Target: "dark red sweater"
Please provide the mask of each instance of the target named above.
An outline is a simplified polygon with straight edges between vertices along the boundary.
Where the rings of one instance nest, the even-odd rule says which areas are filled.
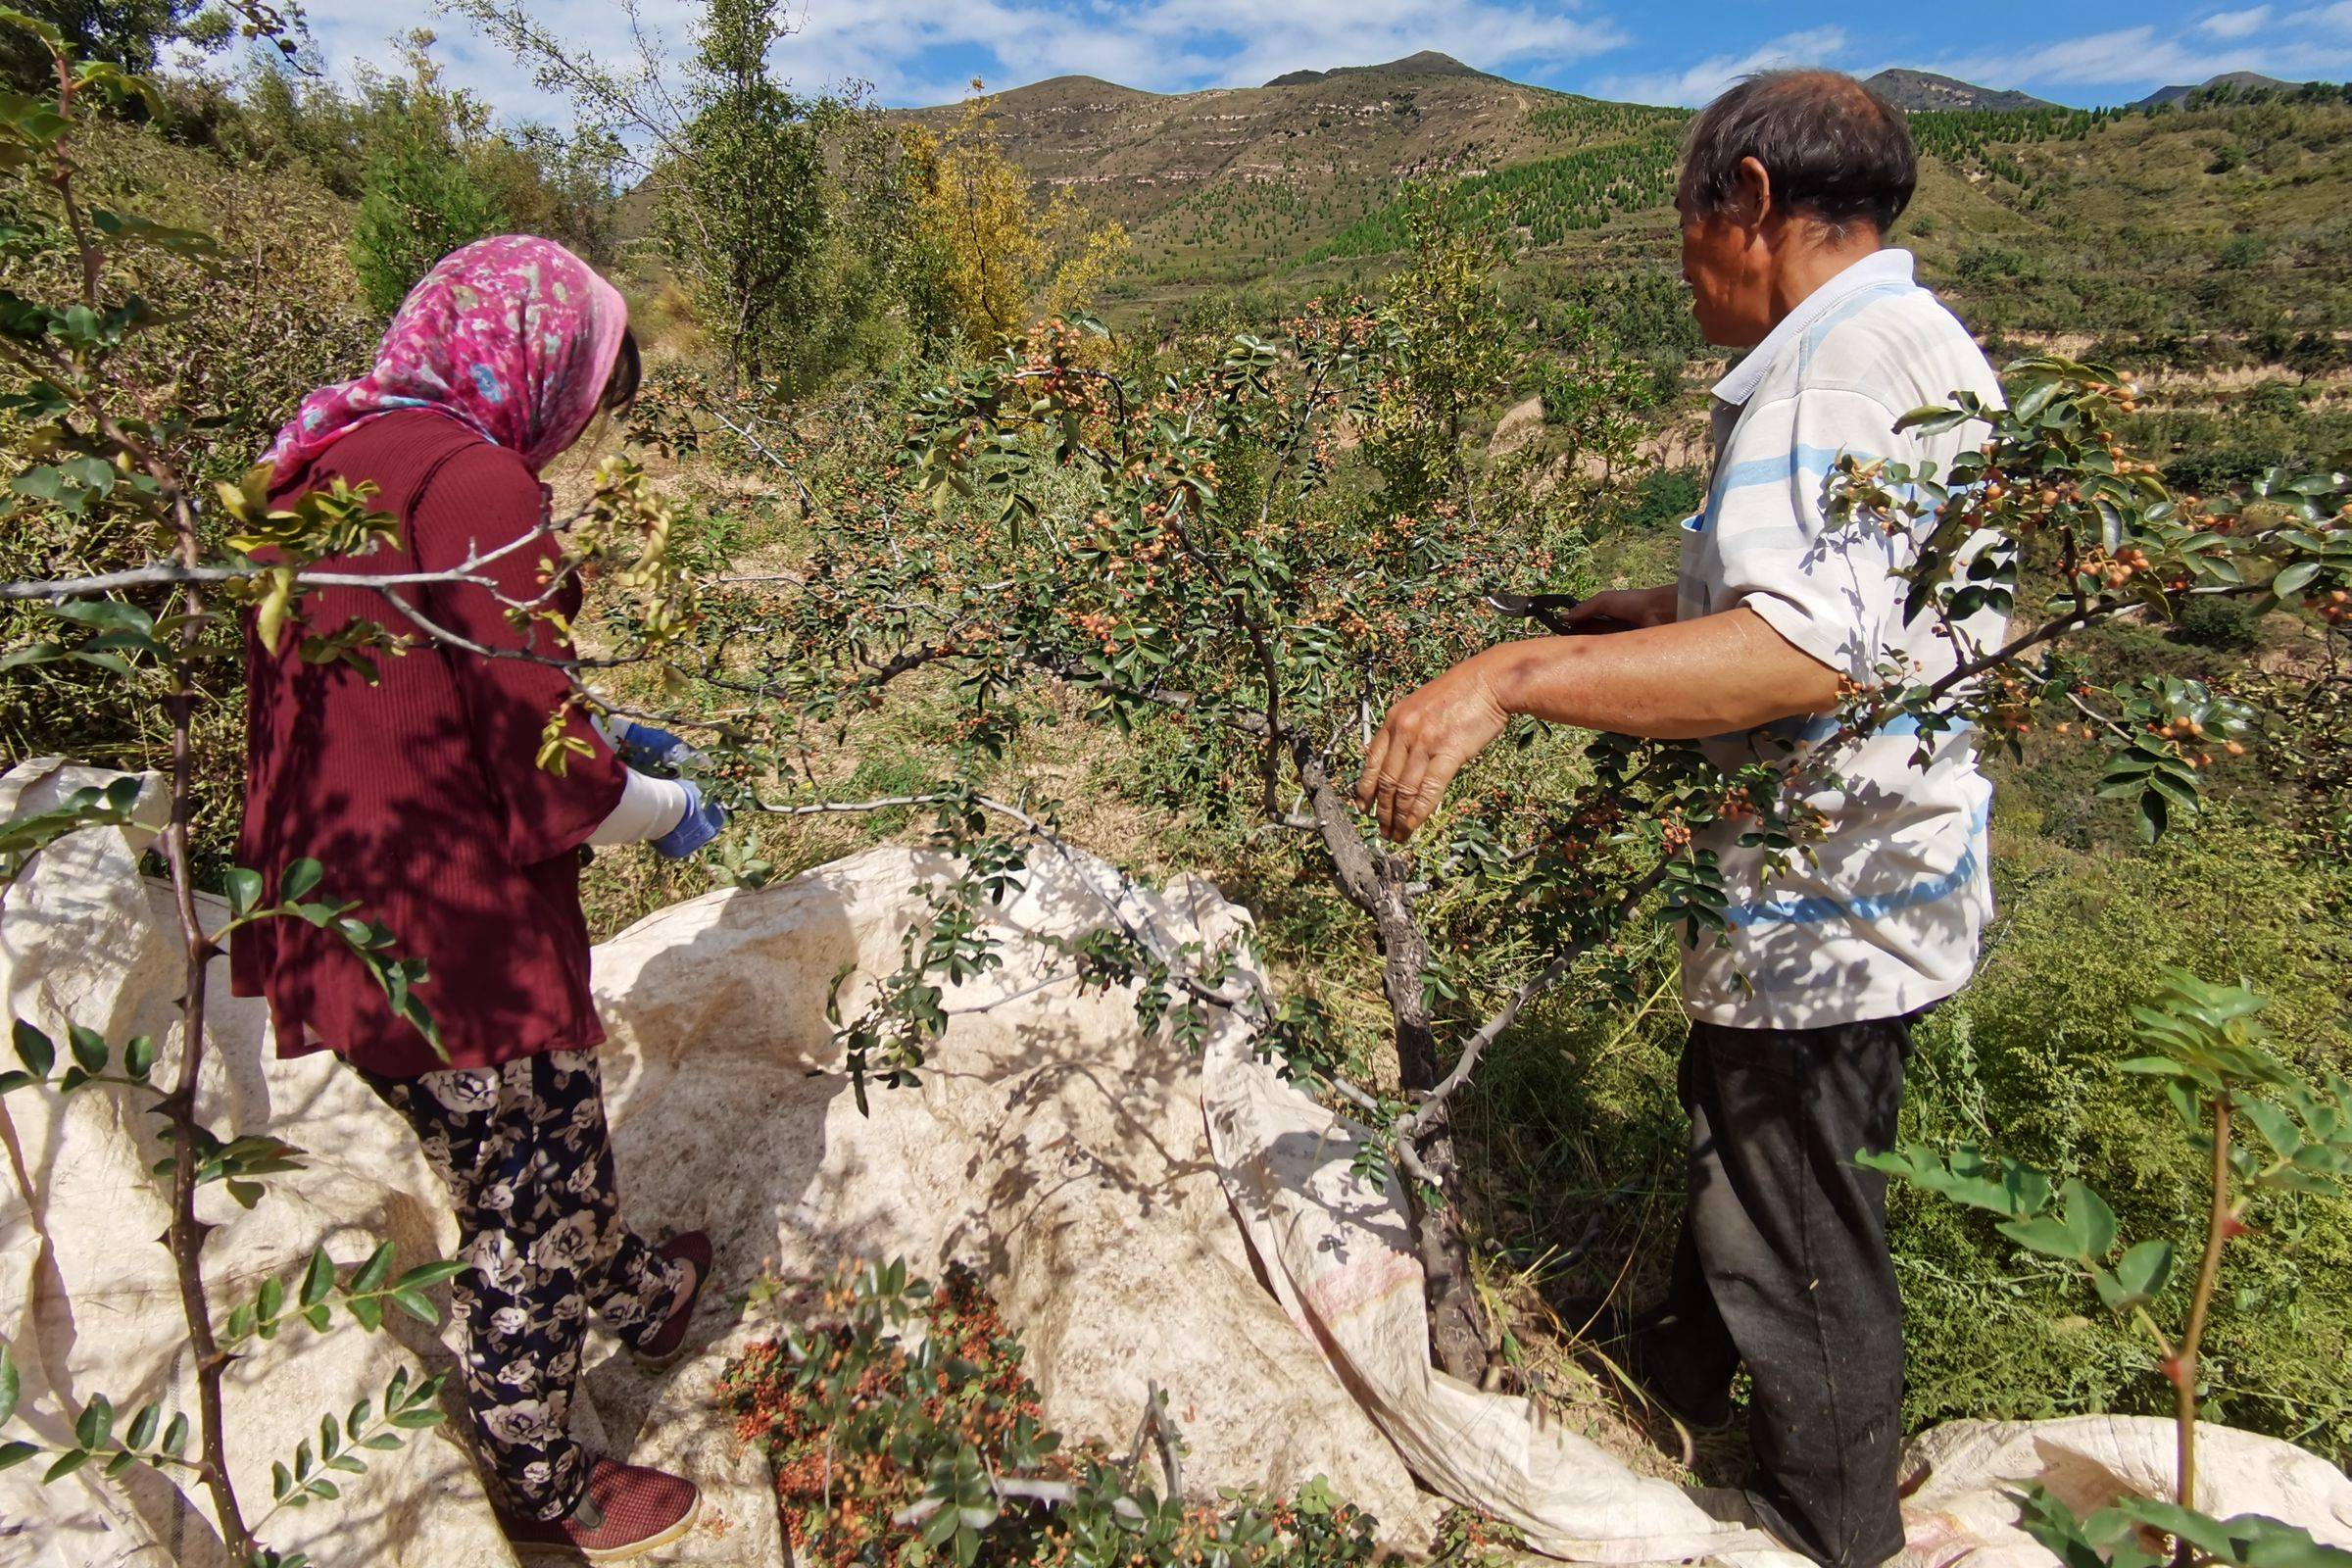
[[[430,646],[380,660],[376,685],[346,664],[306,664],[298,655],[304,629],[290,623],[274,657],[263,649],[248,618],[246,630],[248,766],[237,864],[262,872],[273,902],[278,874],[290,860],[311,856],[325,867],[318,898],[353,899],[397,936],[402,954],[425,958],[431,977],[417,992],[440,1025],[448,1062],[391,1010],[382,992],[338,938],[296,920],[266,920],[232,934],[232,985],[236,994],[269,998],[281,1056],[330,1049],[376,1074],[405,1078],[447,1065],[476,1066],[602,1041],[589,987],[589,946],[578,892],[580,847],[619,801],[625,772],[610,749],[578,715],[568,725],[594,752],[571,756],[564,777],[535,766],[543,725],[567,689],[562,673],[539,664]],[[518,457],[450,418],[423,411],[391,414],[355,430],[278,487],[279,500],[341,476],[380,487],[372,505],[402,518],[401,546],[320,567],[372,573],[443,569],[545,526],[547,494]],[[487,647],[563,657],[570,650],[547,628],[517,633],[486,587],[446,585],[400,590],[426,619]],[[302,601],[309,633],[321,635],[362,616],[397,632],[414,629],[397,607],[373,590],[330,587]],[[517,549],[489,569],[510,599],[534,598],[545,548]],[[576,587],[561,608],[577,612]]]

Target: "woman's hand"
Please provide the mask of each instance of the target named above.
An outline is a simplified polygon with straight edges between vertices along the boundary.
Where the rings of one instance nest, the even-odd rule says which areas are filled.
[[[677,859],[690,856],[718,836],[726,824],[729,815],[718,804],[706,798],[696,783],[682,780],[681,786],[688,797],[685,810],[679,822],[667,833],[649,842],[652,849],[663,858]]]
[[[613,734],[615,748],[629,765],[645,768],[667,768],[672,774],[689,772],[707,763],[708,757],[675,734],[655,726],[623,720]]]
[[[1381,833],[1393,842],[1403,842],[1434,812],[1452,777],[1501,733],[1510,716],[1495,696],[1489,674],[1488,655],[1474,657],[1418,689],[1392,709],[1367,750],[1365,766],[1354,792],[1359,804],[1374,811]]]
[[[1650,589],[1603,591],[1588,598],[1560,614],[1570,630],[1588,634],[1670,624],[1677,618],[1677,591],[1673,584]],[[1608,621],[1616,624],[1588,624]]]

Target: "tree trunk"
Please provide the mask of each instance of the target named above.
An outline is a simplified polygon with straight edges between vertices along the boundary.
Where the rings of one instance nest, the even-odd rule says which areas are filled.
[[[1312,748],[1291,736],[1294,756],[1340,891],[1372,919],[1384,962],[1383,987],[1394,1017],[1401,1086],[1409,1091],[1433,1089],[1441,1080],[1435,1038],[1420,984],[1428,959],[1428,942],[1410,907],[1401,867],[1367,842]],[[1413,1153],[1441,1190],[1438,1203],[1430,1204],[1408,1174],[1405,1181],[1418,1256],[1423,1268],[1433,1352],[1441,1369],[1475,1385],[1483,1384],[1489,1360],[1487,1329],[1458,1208],[1461,1186],[1449,1119],[1442,1109],[1413,1145]]]
[[[1448,1115],[1443,1107],[1429,1129],[1414,1141],[1414,1153],[1440,1190],[1437,1202],[1429,1202],[1418,1181],[1405,1180],[1417,1250],[1425,1277],[1425,1298],[1434,1356],[1443,1370],[1475,1386],[1482,1385],[1489,1362],[1489,1330],[1478,1296],[1459,1205],[1462,1182]],[[1400,1085],[1408,1091],[1433,1089],[1442,1077],[1433,1035],[1419,988],[1426,948],[1416,927],[1407,939],[1387,947],[1384,981],[1395,1021]]]

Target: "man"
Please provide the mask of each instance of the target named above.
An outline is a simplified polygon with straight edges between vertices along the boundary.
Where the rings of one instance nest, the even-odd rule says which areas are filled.
[[[1700,738],[1719,766],[1788,759],[1828,733],[1842,680],[1881,685],[1892,660],[1929,678],[1953,667],[1954,647],[1928,616],[1906,623],[1899,578],[1916,542],[1866,520],[1834,526],[1822,509],[1823,476],[1840,454],[1942,466],[1985,434],[1979,423],[1932,437],[1894,431],[1899,416],[1966,389],[1997,399],[1997,380],[1961,324],[1912,278],[1912,257],[1883,241],[1916,185],[1916,153],[1901,116],[1849,76],[1807,70],[1752,76],[1712,103],[1690,126],[1678,197],[1684,264],[1698,322],[1712,343],[1752,351],[1713,389],[1714,469],[1705,511],[1686,523],[1676,586],[1600,594],[1574,613],[1614,634],[1517,640],[1467,661],[1397,704],[1371,744],[1358,793],[1390,839],[1406,839],[1438,806],[1448,780],[1516,715],[1653,738]],[[1726,1420],[1734,1371],[1749,1368],[1757,1511],[1782,1539],[1826,1565],[1874,1565],[1903,1547],[1895,1492],[1902,1384],[1899,1297],[1885,1236],[1885,1180],[1853,1165],[1855,1152],[1891,1145],[1913,1020],[1967,981],[1989,906],[1984,830],[1990,793],[1964,733],[1933,737],[1922,767],[1917,733],[1876,737],[1807,760],[1803,799],[1828,824],[1817,855],[1774,875],[1725,828],[1700,842],[1722,856],[1732,930],[1684,950],[1684,994],[1691,1023],[1680,1087],[1690,1115],[1690,1199],[1666,1304],[1635,1323],[1630,1358],[1663,1402],[1699,1424]],[[1986,612],[1960,627],[1978,645],[1998,638],[2001,619]]]

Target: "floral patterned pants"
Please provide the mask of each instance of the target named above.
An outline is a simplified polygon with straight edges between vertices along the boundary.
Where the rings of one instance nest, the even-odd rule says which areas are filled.
[[[621,1222],[597,1061],[591,1052],[555,1052],[489,1067],[441,1070],[404,1081],[361,1075],[417,1132],[428,1159],[450,1187],[460,1230],[460,1254],[472,1266],[451,1283],[463,1380],[482,1458],[501,1486],[510,1512],[543,1520],[568,1514],[586,1484],[589,1459],[566,1431],[591,1308],[629,1345],[651,1337],[667,1318],[687,1265],[663,1258]]]

